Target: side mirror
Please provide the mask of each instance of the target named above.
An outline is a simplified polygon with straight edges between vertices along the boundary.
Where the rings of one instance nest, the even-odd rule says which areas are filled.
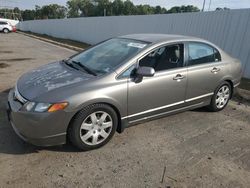
[[[154,68],[150,67],[149,67],[141,66],[143,67],[139,67],[136,71],[136,73],[138,76],[145,77],[150,77],[154,76],[155,72]]]

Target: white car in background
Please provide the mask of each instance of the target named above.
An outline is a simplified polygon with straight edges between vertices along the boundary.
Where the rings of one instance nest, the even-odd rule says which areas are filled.
[[[6,33],[12,32],[14,29],[13,27],[9,22],[5,21],[0,21],[0,31]]]

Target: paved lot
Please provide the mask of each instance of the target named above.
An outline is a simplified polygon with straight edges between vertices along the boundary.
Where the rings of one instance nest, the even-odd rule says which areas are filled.
[[[4,105],[7,95],[7,90],[14,86],[16,79],[23,73],[37,66],[66,57],[75,52],[51,45],[19,34],[12,34],[6,35],[0,34],[0,97],[1,101],[0,108],[0,187],[92,187],[133,187],[137,188],[144,187],[161,188],[170,187],[249,187],[250,183],[250,107],[232,101],[224,111],[217,113],[210,113],[203,109],[190,111],[143,124],[128,129],[122,134],[116,134],[109,144],[102,148],[91,152],[79,152],[69,145],[46,148],[40,148],[25,143],[16,136],[6,118]],[[165,173],[162,181],[164,167]]]

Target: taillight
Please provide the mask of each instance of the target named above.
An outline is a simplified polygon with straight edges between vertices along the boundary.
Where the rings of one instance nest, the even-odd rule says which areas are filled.
[[[16,26],[12,26],[13,33],[14,32],[16,31]]]

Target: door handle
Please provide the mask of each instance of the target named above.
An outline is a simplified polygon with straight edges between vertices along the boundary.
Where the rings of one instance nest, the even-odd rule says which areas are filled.
[[[210,71],[215,74],[220,71],[220,69],[216,67],[215,67]]]
[[[180,74],[178,74],[172,79],[177,81],[178,81],[178,82],[185,78],[186,77]]]

